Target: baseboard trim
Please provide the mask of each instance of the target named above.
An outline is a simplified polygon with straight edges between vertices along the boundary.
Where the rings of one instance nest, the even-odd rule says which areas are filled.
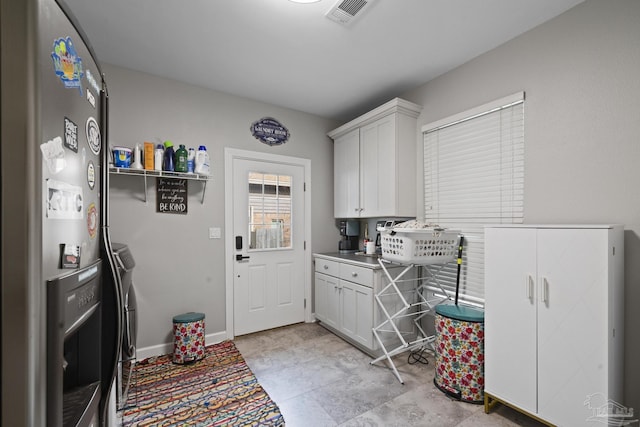
[[[151,357],[174,353],[173,352],[173,342],[140,348],[137,349],[136,359],[139,361]],[[226,331],[219,332],[205,335],[205,345],[209,345],[221,342],[227,339],[227,335]]]

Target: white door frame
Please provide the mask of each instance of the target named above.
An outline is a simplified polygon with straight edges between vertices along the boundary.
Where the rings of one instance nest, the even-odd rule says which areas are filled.
[[[226,333],[227,339],[234,339],[234,280],[233,276],[235,257],[235,244],[233,224],[233,160],[242,159],[294,165],[303,167],[305,184],[304,199],[304,238],[305,242],[304,263],[304,289],[305,307],[304,312],[305,322],[312,322],[311,305],[311,269],[312,265],[311,236],[311,190],[310,186],[311,170],[311,161],[307,159],[274,154],[237,149],[224,147],[225,169],[225,251],[226,311]]]

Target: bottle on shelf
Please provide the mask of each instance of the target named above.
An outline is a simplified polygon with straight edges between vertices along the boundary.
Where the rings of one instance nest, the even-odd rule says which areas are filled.
[[[136,144],[134,149],[133,152],[133,163],[131,164],[131,168],[139,170],[143,169],[142,158],[142,152],[141,148],[139,144]]]
[[[188,153],[186,149],[184,144],[180,144],[178,149],[175,153],[175,171],[185,173],[188,171],[187,161],[188,163]]]
[[[169,171],[173,172],[175,163],[175,155],[172,141],[165,141],[164,144],[165,149],[164,153],[163,168],[164,171]]]
[[[147,170],[153,170],[154,168],[154,144],[151,142],[144,142],[144,157],[143,155],[144,163],[144,169]]]
[[[194,173],[195,169],[195,164],[196,152],[194,148],[190,148],[188,149],[187,168],[187,172],[190,173]]]
[[[204,145],[200,145],[195,159],[195,174],[208,175],[210,174],[210,163],[209,156]]]
[[[164,149],[162,144],[157,144],[154,154],[154,168],[156,171],[160,171],[164,168],[163,167]]]

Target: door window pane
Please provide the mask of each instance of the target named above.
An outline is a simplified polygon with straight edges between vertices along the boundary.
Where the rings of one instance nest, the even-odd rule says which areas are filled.
[[[257,172],[250,172],[248,177],[249,193],[249,223],[250,249],[290,249],[292,244],[291,233],[291,193],[292,177],[288,175],[276,175]]]

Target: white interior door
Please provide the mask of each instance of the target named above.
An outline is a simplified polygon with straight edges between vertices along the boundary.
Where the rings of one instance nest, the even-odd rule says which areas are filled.
[[[261,161],[235,157],[232,161],[233,175],[233,234],[234,238],[233,263],[233,335],[240,335],[305,321],[305,262],[304,167],[300,165],[268,161]]]

